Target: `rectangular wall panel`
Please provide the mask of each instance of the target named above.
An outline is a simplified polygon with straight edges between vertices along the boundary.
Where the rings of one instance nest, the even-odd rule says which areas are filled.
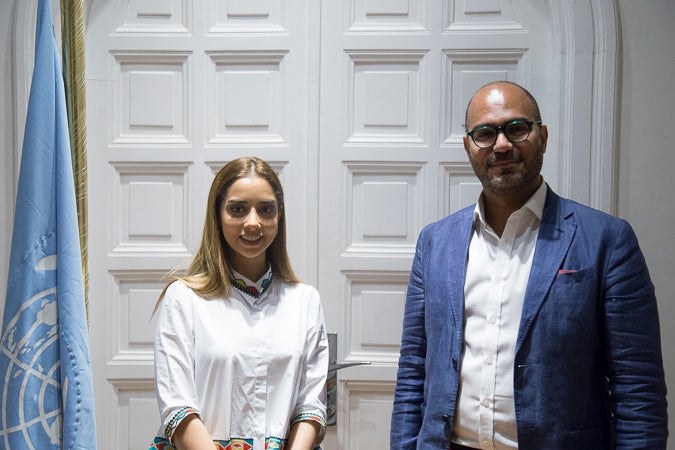
[[[188,206],[190,190],[189,179],[189,167],[184,164],[160,163],[156,164],[140,163],[128,164],[115,164],[112,168],[111,184],[112,208],[107,212],[113,235],[110,243],[113,253],[166,252],[188,253]]]
[[[267,52],[210,52],[211,65],[208,78],[209,92],[213,93],[209,101],[209,115],[207,119],[210,144],[263,144],[288,145],[288,125],[289,105],[287,101],[288,90],[285,59],[287,52]]]
[[[423,144],[428,142],[426,123],[427,103],[426,91],[427,87],[424,62],[425,52],[394,52],[350,52],[347,56],[346,92],[343,97],[343,105],[346,143],[354,145],[372,143],[392,145],[409,144]]]
[[[113,52],[114,61],[113,68],[115,80],[112,106],[113,144],[189,144],[190,110],[189,103],[190,93],[188,61],[189,52],[161,52],[141,54],[137,52]]]
[[[418,227],[421,222],[424,201],[422,197],[421,180],[422,166],[415,164],[396,163],[386,164],[377,164],[362,162],[346,162],[343,168],[344,197],[339,204],[343,206],[340,215],[345,231],[344,251],[348,254],[359,253],[368,253],[373,255],[381,253],[396,253],[411,254],[414,250]]]

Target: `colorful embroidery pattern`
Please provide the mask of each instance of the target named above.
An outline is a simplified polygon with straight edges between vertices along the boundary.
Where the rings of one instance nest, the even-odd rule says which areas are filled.
[[[185,406],[181,408],[174,414],[165,428],[164,433],[165,437],[170,438],[178,425],[183,418],[190,414],[198,414],[198,410],[194,408]]]
[[[315,413],[308,412],[304,413],[301,413],[297,415],[292,419],[291,423],[295,423],[301,421],[313,421],[318,422],[322,427],[326,427],[326,422],[323,416]]]
[[[248,439],[234,438],[229,440],[214,440],[214,450],[253,450],[253,439]],[[148,450],[176,450],[176,447],[170,443],[168,439],[159,437],[156,437]],[[283,450],[283,446],[279,448]],[[276,439],[275,437],[270,439]],[[275,448],[274,446],[269,448]],[[266,447],[267,449],[267,442]]]
[[[265,450],[284,450],[286,441],[282,439],[274,437],[267,437],[265,443]]]
[[[271,284],[272,280],[272,272],[270,271],[266,274],[269,277],[261,281],[260,291],[257,286],[247,285],[243,279],[236,278],[232,280],[233,286],[239,290],[257,299],[264,293]]]
[[[224,446],[222,450],[253,450],[253,439],[232,438],[226,446]]]

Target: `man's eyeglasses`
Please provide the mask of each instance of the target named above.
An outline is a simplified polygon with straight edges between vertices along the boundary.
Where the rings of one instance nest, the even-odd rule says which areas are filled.
[[[512,143],[519,143],[525,141],[529,136],[533,124],[539,125],[543,121],[529,121],[515,120],[504,126],[495,127],[489,126],[482,126],[466,133],[479,148],[487,148],[493,146],[496,142],[499,133],[503,132],[506,138]]]

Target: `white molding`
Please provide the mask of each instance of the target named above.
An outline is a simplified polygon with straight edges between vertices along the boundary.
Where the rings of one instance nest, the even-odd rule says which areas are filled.
[[[594,95],[593,99],[592,142],[593,148],[591,166],[591,205],[606,212],[615,214],[617,210],[618,131],[620,96],[619,64],[621,52],[619,30],[619,14],[615,0],[594,0],[592,6],[595,31],[593,89]]]
[[[560,19],[553,22],[554,42],[559,42],[560,79],[558,85],[561,111],[559,121],[559,148],[567,150],[561,154],[558,166],[561,194],[609,213],[615,212],[616,194],[616,128],[618,97],[617,84],[619,75],[617,62],[619,57],[617,11],[613,0],[588,0],[571,3],[548,0],[552,16]]]

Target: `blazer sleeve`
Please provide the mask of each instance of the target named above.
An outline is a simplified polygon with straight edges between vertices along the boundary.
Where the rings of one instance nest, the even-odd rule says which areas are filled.
[[[614,244],[607,258],[604,292],[604,310],[607,369],[610,393],[610,402],[615,423],[616,449],[633,449],[638,448],[665,449],[668,434],[666,390],[661,351],[659,323],[655,293],[644,258],[633,230],[627,222],[619,220],[615,232]]]
[[[422,424],[424,395],[426,345],[425,324],[425,298],[423,261],[424,231],[418,240],[407,291],[403,322],[402,339],[398,369],[397,382],[395,387],[390,439],[390,449],[410,450],[416,448],[418,435]]]

